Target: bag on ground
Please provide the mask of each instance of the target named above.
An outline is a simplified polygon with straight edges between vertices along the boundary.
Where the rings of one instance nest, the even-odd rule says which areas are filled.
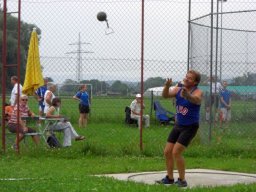
[[[53,148],[57,148],[61,147],[61,144],[60,143],[54,134],[50,134],[52,135],[48,136],[47,141],[47,145],[48,143],[49,147]]]

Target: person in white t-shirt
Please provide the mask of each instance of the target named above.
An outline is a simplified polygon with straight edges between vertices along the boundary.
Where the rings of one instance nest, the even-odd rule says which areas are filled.
[[[222,89],[222,86],[220,82],[217,82],[217,77],[216,79],[213,75],[212,78],[209,78],[207,83],[208,83],[209,86],[212,85],[211,88],[211,97],[210,94],[209,94],[206,101],[206,117],[205,115],[206,121],[209,121],[210,119],[210,107],[213,107],[214,102],[215,104],[215,121],[216,121],[218,117],[219,105],[219,94]]]
[[[134,119],[138,120],[138,126],[140,126],[140,120],[141,104],[141,94],[136,94],[136,99],[132,101],[132,102],[130,106],[131,110],[131,118]],[[150,125],[150,119],[149,115],[143,115],[142,119],[145,121],[145,127],[149,127]],[[143,105],[143,110],[145,107],[143,103]]]
[[[18,99],[18,90],[19,88],[19,93],[20,97],[22,94],[22,85],[18,83],[18,77],[16,76],[12,76],[11,79],[11,83],[13,86],[13,88],[11,94],[10,100],[10,104],[13,108],[17,103]]]
[[[45,105],[44,109],[44,113],[45,115],[52,104],[52,101],[55,97],[54,93],[56,90],[56,85],[52,83],[47,83],[47,90],[44,95],[44,105]]]

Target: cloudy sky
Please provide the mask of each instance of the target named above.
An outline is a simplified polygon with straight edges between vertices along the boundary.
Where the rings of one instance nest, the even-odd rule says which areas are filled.
[[[113,80],[117,79],[135,81],[139,81],[141,73],[140,69],[141,49],[141,1],[136,0],[41,0],[23,0],[21,7],[22,8],[21,17],[24,22],[36,24],[42,30],[40,48],[41,62],[44,68],[43,75],[52,77],[55,81],[61,82],[67,78],[77,80],[79,76],[82,79],[90,79]],[[144,78],[161,76],[162,77],[172,77],[177,80],[181,78],[186,72],[188,28],[188,0],[145,0],[145,9],[144,58],[145,59]],[[229,0],[221,6],[223,12],[252,9],[256,7],[256,1]],[[211,1],[207,0],[192,1],[192,19],[210,13],[211,9]],[[99,11],[106,11],[109,27],[114,33],[106,35],[107,23],[98,21],[96,16]],[[14,12],[17,8],[17,0],[8,0],[8,9]],[[232,23],[237,26],[241,25],[230,18],[228,24]],[[80,48],[78,47],[79,37],[80,33]],[[213,7],[216,11],[216,2]],[[82,53],[78,54],[79,49]]]

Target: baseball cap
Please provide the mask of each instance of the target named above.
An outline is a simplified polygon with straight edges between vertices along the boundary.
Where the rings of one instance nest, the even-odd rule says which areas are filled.
[[[141,98],[141,94],[136,94],[136,98]]]

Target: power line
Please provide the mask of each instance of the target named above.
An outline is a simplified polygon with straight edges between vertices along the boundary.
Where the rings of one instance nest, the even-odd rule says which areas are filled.
[[[82,63],[82,55],[80,54],[85,53],[94,53],[90,51],[83,51],[81,47],[81,45],[85,44],[88,45],[91,43],[87,43],[81,42],[80,34],[79,32],[78,42],[74,43],[70,43],[69,45],[77,45],[78,47],[78,49],[74,51],[67,52],[66,54],[77,54],[77,80],[79,83],[81,79]]]

